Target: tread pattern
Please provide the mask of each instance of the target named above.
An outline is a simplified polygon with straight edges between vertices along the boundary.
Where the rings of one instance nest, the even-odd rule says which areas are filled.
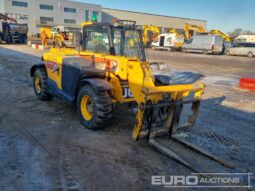
[[[36,90],[35,92],[39,99],[42,100],[47,101],[45,100],[49,100],[53,97],[52,96],[49,92],[48,89],[47,78],[48,80],[47,74],[44,68],[38,68],[35,72],[34,77],[34,79],[36,75],[39,75],[41,78],[41,93],[39,94],[36,93]]]
[[[110,120],[112,117],[112,100],[109,95],[107,91],[101,91],[99,92],[94,90],[91,86],[87,85],[82,88],[81,89],[78,98],[78,107],[80,116],[83,123],[87,128],[95,130],[104,128],[105,126],[109,124]],[[89,95],[92,99],[95,105],[93,115],[93,119],[90,121],[92,122],[86,122],[83,118],[80,109],[80,102],[82,98],[85,95]]]

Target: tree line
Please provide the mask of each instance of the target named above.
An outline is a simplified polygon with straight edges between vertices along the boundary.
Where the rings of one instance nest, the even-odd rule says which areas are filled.
[[[246,30],[239,28],[235,29],[234,31],[226,33],[232,37],[236,37],[240,35],[255,35],[255,32],[249,31],[251,30]]]

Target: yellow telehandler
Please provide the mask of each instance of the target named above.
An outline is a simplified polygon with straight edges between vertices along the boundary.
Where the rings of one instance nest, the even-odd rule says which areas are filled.
[[[106,127],[110,122],[114,104],[136,103],[137,111],[136,119],[137,121],[132,133],[134,141],[146,137],[151,145],[163,153],[192,169],[192,165],[173,151],[168,149],[157,141],[156,137],[166,134],[171,138],[173,133],[181,126],[180,121],[183,107],[188,104],[191,106],[190,111],[185,126],[190,127],[195,123],[199,110],[201,100],[205,85],[199,80],[201,76],[193,75],[186,73],[181,73],[170,75],[153,74],[151,67],[154,66],[158,67],[159,63],[149,63],[146,58],[145,51],[143,46],[142,31],[137,29],[133,21],[119,21],[113,25],[106,23],[83,23],[81,32],[74,33],[74,41],[76,49],[62,48],[51,48],[49,52],[45,52],[42,58],[42,62],[31,67],[31,74],[35,95],[41,100],[49,100],[54,96],[61,98],[73,104],[77,105],[81,121],[84,127],[94,130]]]

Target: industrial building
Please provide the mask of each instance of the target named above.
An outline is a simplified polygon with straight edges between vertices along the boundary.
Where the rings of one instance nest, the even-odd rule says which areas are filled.
[[[10,17],[14,18],[20,23],[27,23],[29,27],[29,33],[34,34],[39,32],[38,26],[42,25],[55,26],[61,25],[73,28],[80,28],[81,22],[90,20],[93,14],[97,14],[99,23],[100,21],[107,22],[111,22],[113,18],[128,20],[133,20],[137,22],[137,25],[153,25],[161,28],[161,31],[164,32],[171,28],[179,29],[183,29],[185,23],[187,23],[201,26],[206,29],[207,21],[203,20],[186,18],[168,16],[145,13],[122,10],[111,9],[109,8],[104,8],[100,5],[87,3],[78,2],[66,0],[0,0],[0,13],[6,14]]]
[[[93,14],[97,14],[98,18],[98,21],[101,21],[101,12],[102,6],[100,5],[64,0],[0,0],[0,12],[5,14],[12,18],[14,18],[20,23],[27,23],[29,27],[29,33],[32,34],[40,32],[38,26],[43,25],[53,26],[62,25],[69,27],[76,28],[80,27],[81,22],[85,21],[89,21]]]
[[[162,32],[166,32],[168,30],[173,28],[176,29],[183,29],[185,24],[186,23],[190,23],[189,24],[201,26],[201,27],[206,28],[207,22],[206,20],[193,19],[169,16],[145,13],[130,11],[113,9],[107,8],[103,8],[102,11],[102,15],[103,21],[111,22],[112,18],[116,18],[126,20],[135,20],[137,25],[153,25],[159,27],[160,27]]]

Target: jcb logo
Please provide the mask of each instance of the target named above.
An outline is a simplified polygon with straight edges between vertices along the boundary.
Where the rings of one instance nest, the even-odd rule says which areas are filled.
[[[123,87],[123,98],[126,98],[124,99],[129,98],[133,98],[132,92],[131,92],[129,87],[125,87],[124,89]]]

